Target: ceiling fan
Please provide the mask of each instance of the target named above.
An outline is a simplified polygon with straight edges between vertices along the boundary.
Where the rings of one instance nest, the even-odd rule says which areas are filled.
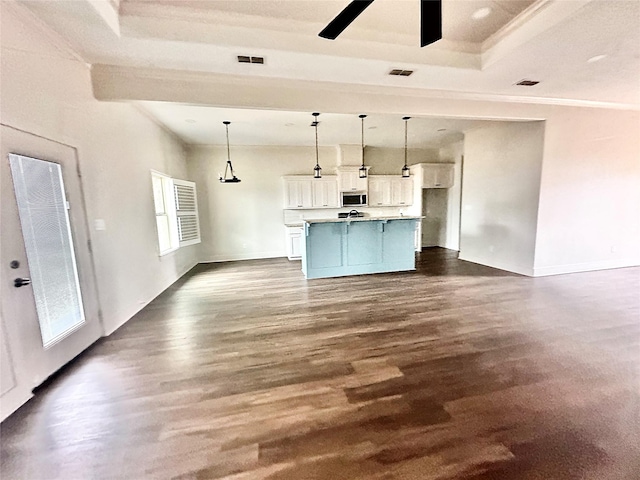
[[[421,5],[421,48],[442,39],[442,0],[419,0]],[[319,34],[319,36],[325,38],[333,40],[345,30],[368,6],[372,4],[374,0],[352,0]]]

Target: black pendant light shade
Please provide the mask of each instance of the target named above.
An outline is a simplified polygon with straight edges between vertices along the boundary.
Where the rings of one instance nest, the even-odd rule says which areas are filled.
[[[227,160],[226,164],[224,177],[220,176],[219,180],[222,183],[238,183],[242,181],[235,176],[232,164],[230,158],[229,136],[228,125],[232,122],[228,121],[222,121],[226,129],[227,154]]]
[[[412,117],[403,117],[405,124],[404,148],[404,165],[401,172],[402,172],[402,177],[406,178],[410,177],[410,170],[408,166],[407,165],[407,132],[408,120]]]
[[[359,178],[367,178],[367,168],[365,167],[364,156],[364,119],[368,115],[362,114],[358,116],[361,120],[361,145],[362,151],[361,149],[362,159],[362,164],[359,170]]]
[[[311,124],[315,129],[315,140],[316,160],[316,164],[314,168],[314,178],[318,179],[322,177],[321,173],[322,170],[319,164],[318,138],[318,123],[319,125],[318,117],[321,113],[315,112],[311,114],[315,117]]]

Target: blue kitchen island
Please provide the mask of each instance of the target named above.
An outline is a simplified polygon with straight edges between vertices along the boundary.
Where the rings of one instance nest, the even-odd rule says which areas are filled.
[[[415,233],[417,221],[422,217],[404,216],[395,217],[372,217],[333,219],[305,220],[301,244],[302,256],[302,271],[307,279],[323,278],[376,273],[415,270]]]

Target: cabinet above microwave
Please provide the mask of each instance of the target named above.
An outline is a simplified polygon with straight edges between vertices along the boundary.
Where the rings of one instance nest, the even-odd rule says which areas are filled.
[[[367,178],[359,178],[359,167],[347,167],[341,166],[337,168],[338,176],[339,192],[362,192],[367,193],[368,189],[368,185]]]

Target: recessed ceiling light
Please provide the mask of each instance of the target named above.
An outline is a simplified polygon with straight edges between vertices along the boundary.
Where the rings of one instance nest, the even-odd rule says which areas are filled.
[[[588,63],[592,63],[597,62],[603,59],[608,55],[605,54],[601,54],[603,55],[597,55],[588,59],[587,61]]]
[[[367,128],[369,129],[377,129],[377,126],[371,126],[369,127]]]
[[[492,11],[490,7],[484,7],[477,10],[472,14],[472,18],[476,20],[482,19],[488,16],[491,12]]]
[[[187,123],[191,123],[190,124],[196,123],[196,120],[192,119],[185,119],[186,124]]]
[[[290,127],[295,125],[296,124],[292,123],[288,122],[290,123],[285,123],[286,128],[287,127]]]
[[[443,132],[447,130],[446,128],[441,128],[436,130],[439,132]]]

